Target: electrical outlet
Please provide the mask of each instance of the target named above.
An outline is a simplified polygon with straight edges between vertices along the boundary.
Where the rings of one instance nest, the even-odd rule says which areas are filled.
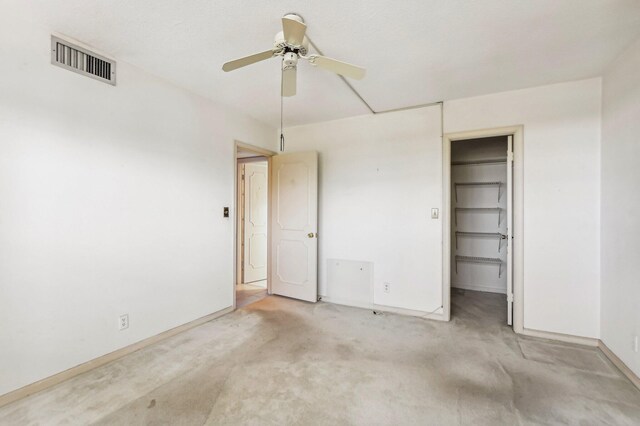
[[[636,335],[635,337],[634,335],[633,348],[636,353],[639,352],[639,337]]]
[[[128,314],[124,314],[126,315],[121,315],[119,318],[119,330],[123,330],[128,328],[129,326],[129,319]]]
[[[387,282],[385,282],[383,288],[384,293],[390,293],[390,288],[391,284]]]
[[[438,219],[439,215],[439,209],[437,208],[432,208],[431,211],[431,218],[434,219]]]

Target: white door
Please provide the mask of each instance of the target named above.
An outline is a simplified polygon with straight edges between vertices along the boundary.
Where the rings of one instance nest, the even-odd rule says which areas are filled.
[[[247,163],[244,167],[244,213],[243,224],[244,228],[243,255],[243,283],[267,280],[267,214],[268,186],[267,167],[266,163]]]
[[[317,213],[318,199],[318,157],[316,152],[305,152],[279,155],[272,157],[271,178],[272,191],[271,216],[271,293],[312,302],[317,302],[317,258],[318,246],[317,231],[318,217]]]
[[[507,245],[506,268],[507,290],[507,317],[508,325],[513,325],[513,302],[514,298],[513,291],[513,164],[514,160],[513,151],[513,136],[508,136],[507,169],[507,183],[506,187],[507,195],[507,205],[506,209],[507,223]]]

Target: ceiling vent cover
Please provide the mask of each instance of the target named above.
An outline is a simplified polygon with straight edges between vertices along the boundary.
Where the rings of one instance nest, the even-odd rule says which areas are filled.
[[[106,58],[84,48],[52,35],[51,38],[51,63],[58,66],[66,69],[95,79],[115,86],[116,82],[116,62]]]

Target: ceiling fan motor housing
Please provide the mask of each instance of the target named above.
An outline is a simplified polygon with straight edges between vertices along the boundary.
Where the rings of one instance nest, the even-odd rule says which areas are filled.
[[[297,66],[298,59],[298,55],[294,52],[288,52],[284,54],[283,61],[283,69],[294,68]]]

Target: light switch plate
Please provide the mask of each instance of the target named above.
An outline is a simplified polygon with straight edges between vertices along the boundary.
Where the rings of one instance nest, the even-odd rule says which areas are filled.
[[[438,219],[439,215],[439,209],[437,208],[432,208],[431,211],[431,218],[434,219]]]

